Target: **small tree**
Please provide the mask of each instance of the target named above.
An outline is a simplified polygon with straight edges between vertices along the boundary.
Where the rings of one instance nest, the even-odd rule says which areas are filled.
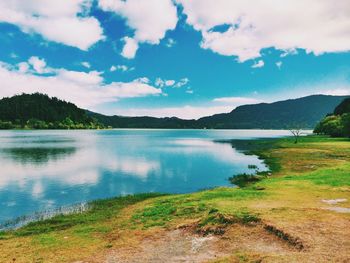
[[[297,129],[292,129],[289,131],[293,134],[294,138],[294,143],[297,144],[300,136],[301,134],[302,133],[300,128],[295,128]]]

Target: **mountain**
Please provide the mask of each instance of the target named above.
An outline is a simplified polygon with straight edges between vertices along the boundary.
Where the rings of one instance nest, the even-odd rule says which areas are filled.
[[[312,128],[327,114],[333,112],[334,108],[343,100],[348,97],[346,96],[312,95],[310,96],[271,103],[264,103],[240,106],[229,113],[219,114],[207,117],[201,118],[197,121],[200,127],[212,128],[251,129],[255,128],[264,129],[286,129],[295,127]]]
[[[26,94],[16,95],[10,98],[4,98],[0,100],[0,128],[30,128],[47,129],[49,128],[56,129],[94,128],[101,127],[104,125],[97,123],[95,119],[87,115],[86,111],[77,107],[76,105],[56,98],[51,98],[46,95],[38,93]]]
[[[92,112],[87,110],[88,115],[96,119],[100,122],[107,126],[110,126],[114,128],[161,128],[178,129],[203,128],[197,124],[196,120],[186,120],[175,117],[170,117],[160,118],[143,116],[139,117],[112,116],[108,116],[97,113]]]
[[[336,115],[341,115],[345,113],[350,113],[350,98],[347,98],[343,100],[335,109],[333,114]]]
[[[311,95],[310,96],[271,103],[263,103],[251,105],[246,105],[240,106],[229,113],[223,113],[201,118],[197,120],[185,120],[177,118],[134,117],[112,116],[107,116],[91,112],[88,112],[89,115],[95,118],[105,125],[117,128],[197,128],[220,129],[285,129],[298,127],[303,128],[314,128],[317,123],[327,114],[333,112],[334,108],[343,100],[348,96]]]
[[[218,114],[211,116],[201,118],[197,120],[186,120],[174,117],[161,118],[149,117],[145,116],[141,117],[108,116],[78,108],[77,106],[71,103],[47,96],[39,93],[33,94],[23,94],[14,96],[10,98],[4,98],[0,100],[0,128],[7,129],[7,128],[68,129],[93,128],[101,128],[107,126],[115,128],[165,128],[182,129],[187,128],[230,129],[274,129],[303,128],[312,128],[325,116],[329,113],[333,112],[336,107],[339,112],[348,109],[349,105],[338,105],[348,97],[344,96],[314,95],[301,98],[282,101],[271,103],[264,103],[240,106],[229,113]]]

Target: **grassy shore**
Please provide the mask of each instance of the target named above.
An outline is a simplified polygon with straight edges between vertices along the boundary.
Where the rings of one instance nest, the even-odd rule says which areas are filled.
[[[152,262],[156,253],[159,260],[166,258],[168,262],[175,261],[179,249],[176,242],[182,244],[191,238],[192,242],[197,238],[211,236],[215,237],[204,242],[212,242],[210,248],[203,251],[199,248],[197,253],[185,251],[197,261],[226,262],[341,262],[350,261],[348,253],[350,249],[350,214],[347,209],[350,205],[350,140],[313,136],[301,137],[298,145],[290,138],[255,140],[251,141],[237,140],[231,142],[234,147],[248,154],[256,154],[270,166],[271,174],[266,173],[235,188],[218,188],[190,194],[174,195],[145,194],[92,202],[90,210],[84,213],[65,216],[57,216],[49,220],[32,223],[18,230],[0,233],[0,262],[54,262],[106,262],[128,262],[136,258],[144,258],[144,262]],[[198,253],[204,254],[199,258]]]

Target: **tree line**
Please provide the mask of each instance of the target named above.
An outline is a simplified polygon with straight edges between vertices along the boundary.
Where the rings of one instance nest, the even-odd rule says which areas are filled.
[[[87,115],[85,110],[79,108],[72,103],[67,102],[54,97],[52,98],[44,94],[39,93],[25,94],[17,95],[7,98],[0,99],[0,129],[94,129],[105,128],[105,126],[92,117]]]
[[[350,137],[350,98],[347,98],[336,107],[333,113],[328,115],[318,123],[313,132],[317,134],[322,134],[329,135],[333,137]]]

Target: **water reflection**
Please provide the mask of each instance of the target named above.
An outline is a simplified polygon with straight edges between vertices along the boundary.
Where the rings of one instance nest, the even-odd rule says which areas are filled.
[[[179,193],[195,191],[201,189],[216,186],[229,185],[227,178],[233,174],[247,171],[249,164],[257,165],[262,171],[265,167],[263,163],[254,156],[247,156],[237,151],[229,144],[213,142],[214,139],[234,138],[236,134],[231,134],[226,131],[222,133],[215,131],[142,131],[112,130],[110,131],[42,131],[24,132],[20,131],[0,132],[0,162],[1,166],[0,175],[0,222],[19,216],[41,210],[45,210],[95,199],[141,192],[162,192]]]
[[[24,148],[8,148],[2,149],[0,154],[5,158],[10,158],[18,162],[23,164],[27,163],[40,164],[45,164],[51,160],[56,160],[60,159],[65,156],[74,154],[76,150],[76,147],[51,148],[47,148],[28,147]]]

